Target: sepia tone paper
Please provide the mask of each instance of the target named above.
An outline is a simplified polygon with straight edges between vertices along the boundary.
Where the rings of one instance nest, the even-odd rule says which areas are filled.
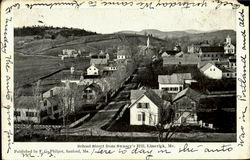
[[[90,1],[10,1],[6,0],[1,2],[1,89],[3,159],[211,159],[245,159],[249,158],[249,60],[249,11],[247,7],[233,0],[220,0],[210,1],[206,0],[180,1],[170,0],[150,1]],[[159,128],[159,121],[168,115],[159,115],[152,116],[160,106],[177,106],[181,102],[181,106],[185,106],[184,102],[188,103],[191,98],[192,106],[221,107],[215,122],[210,122],[214,115],[209,112],[193,111],[190,122],[179,110],[174,110],[176,116],[184,117],[166,124],[164,131]],[[236,72],[228,71],[229,67],[219,68],[215,64],[224,62],[219,58],[220,54],[211,56],[209,50],[205,58],[211,59],[207,67],[215,66],[213,74],[209,74],[205,80],[193,75],[206,75],[201,66],[205,60],[197,56],[202,54],[200,48],[212,47],[224,49],[221,57],[229,61],[224,50],[231,52],[231,46],[224,47],[229,44],[234,45],[232,57],[236,56],[236,66],[231,66]],[[46,115],[47,121],[43,121],[41,105],[56,103],[53,107],[68,106],[72,105],[77,106],[78,102],[84,109],[77,110],[75,107],[67,108],[69,116],[63,116],[65,109],[57,115],[63,117],[56,123],[57,116]],[[178,84],[184,78],[186,83],[198,83],[198,89],[193,86],[170,86],[161,84],[160,75],[177,77]],[[96,72],[88,72],[88,67],[95,69],[105,70],[106,65],[112,57],[116,68],[105,75],[102,71],[95,79],[88,77],[96,76]],[[84,90],[72,89],[65,93],[65,86],[70,88],[73,81],[78,86],[82,86]],[[89,99],[97,97],[101,95],[96,103],[90,103],[95,106],[95,110],[85,107],[90,104]],[[225,87],[220,90],[208,90],[208,85],[215,85]],[[77,56],[73,58],[65,56],[63,50],[68,53],[72,50]],[[189,126],[191,122],[195,123],[196,128],[184,129],[183,122]],[[47,30],[37,33],[27,27],[40,28]],[[95,92],[94,96],[88,94],[85,90],[92,87]],[[193,97],[179,101],[178,96],[183,97],[181,93]],[[169,139],[160,139],[161,130],[164,135],[169,134]],[[188,73],[192,74],[190,78],[185,78],[179,73]],[[139,110],[144,109],[149,112],[137,115],[139,105]],[[119,51],[128,49],[132,55],[124,54]],[[52,81],[60,82],[60,85],[49,86]],[[171,100],[163,98],[163,89]],[[104,63],[101,68],[90,63]],[[204,101],[212,97],[225,99]],[[194,45],[199,47],[198,53],[190,53],[195,51]],[[106,55],[105,60],[94,60]],[[174,130],[166,129],[169,125],[173,125]],[[58,91],[49,91],[56,86]],[[71,95],[74,99],[64,100]],[[107,52],[110,57],[106,64]],[[153,68],[151,72],[147,72],[149,67]],[[76,29],[85,29],[84,33]],[[78,101],[77,96],[85,100]],[[55,93],[58,100],[53,100]],[[192,71],[193,66],[198,72]],[[78,72],[77,79],[73,76]],[[205,118],[195,119],[196,116]],[[231,85],[235,81],[236,86]],[[187,58],[191,55],[196,57]],[[93,58],[96,53],[98,57]],[[138,80],[133,78],[137,76]]]

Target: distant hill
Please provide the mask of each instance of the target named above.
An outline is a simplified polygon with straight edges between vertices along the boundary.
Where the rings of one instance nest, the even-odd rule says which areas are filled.
[[[230,35],[233,41],[235,41],[235,37],[236,33],[234,30],[227,30],[209,31],[190,30],[180,31],[172,31],[166,32],[154,29],[148,29],[137,32],[135,31],[121,31],[117,33],[121,33],[137,34],[142,35],[152,35],[155,37],[157,37],[163,39],[172,39],[184,37],[187,37],[194,41],[202,39],[201,37],[203,37],[203,41],[205,39],[211,40],[211,38],[217,38],[221,39],[221,38],[225,39],[227,35]]]

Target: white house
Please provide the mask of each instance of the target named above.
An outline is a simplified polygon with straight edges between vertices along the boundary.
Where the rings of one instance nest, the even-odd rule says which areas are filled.
[[[87,75],[99,75],[99,69],[93,64],[88,68],[87,69]]]
[[[160,113],[161,113],[164,106],[164,102],[163,101],[159,95],[160,93],[159,91],[147,90],[131,90],[131,98],[130,96],[131,101],[131,105],[129,106],[130,110],[130,125],[145,125],[154,126],[159,123],[159,122],[161,119]]]
[[[185,81],[192,80],[191,73],[175,73],[171,75],[159,75],[158,77],[159,89],[161,90],[165,90],[169,93],[177,93],[183,90],[185,86]]]
[[[20,96],[22,97],[18,97],[15,101],[14,119],[15,122],[27,122],[36,123],[40,123],[40,103],[37,98],[36,98],[33,96]]]
[[[122,49],[118,51],[117,54],[117,60],[121,60],[130,59],[131,57],[130,53],[124,49]]]
[[[211,63],[207,63],[207,64],[200,68],[200,72],[202,73],[209,78],[214,79],[222,79],[222,70],[217,67],[213,64]]]

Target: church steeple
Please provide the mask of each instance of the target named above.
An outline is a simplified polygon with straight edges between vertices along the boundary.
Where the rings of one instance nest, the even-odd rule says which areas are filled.
[[[226,44],[231,44],[231,37],[228,35],[226,38]]]
[[[147,44],[147,48],[151,47],[150,46],[150,40],[148,35]]]

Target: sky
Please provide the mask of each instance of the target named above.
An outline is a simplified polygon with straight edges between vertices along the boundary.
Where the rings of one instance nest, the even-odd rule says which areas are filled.
[[[144,29],[155,29],[163,31],[168,31],[197,30],[206,31],[226,29],[231,29],[236,30],[236,14],[235,10],[229,9],[212,10],[210,9],[168,9],[146,10],[135,9],[101,8],[95,9],[91,8],[75,9],[43,9],[23,9],[15,10],[14,15],[15,27],[38,25],[42,25],[60,27],[68,27],[79,28],[99,33],[112,33],[120,31],[140,31]],[[39,23],[41,20],[43,24]]]

